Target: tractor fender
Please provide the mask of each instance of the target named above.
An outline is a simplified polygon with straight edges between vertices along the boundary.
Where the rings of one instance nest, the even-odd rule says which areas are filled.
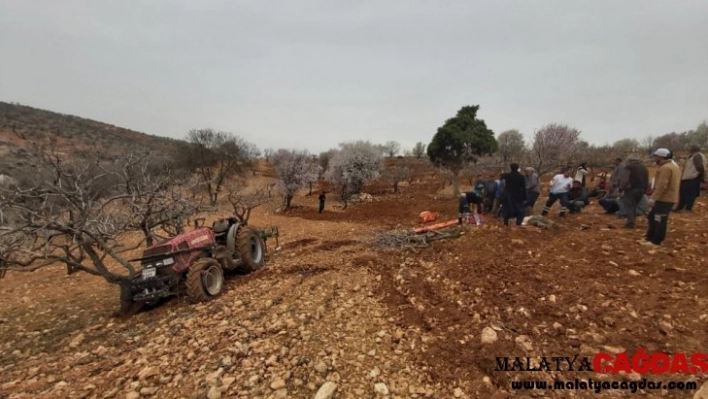
[[[227,234],[227,247],[228,251],[232,254],[235,254],[237,250],[236,245],[236,240],[239,228],[240,228],[240,223],[234,223],[230,228]]]

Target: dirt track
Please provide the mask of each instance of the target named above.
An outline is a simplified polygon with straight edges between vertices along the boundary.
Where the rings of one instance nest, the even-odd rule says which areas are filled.
[[[223,390],[222,397],[263,398],[312,398],[326,380],[337,382],[336,398],[384,398],[382,382],[391,398],[616,397],[652,397],[691,398],[694,392],[656,391],[633,395],[620,391],[597,394],[579,391],[510,391],[511,379],[602,378],[619,381],[637,376],[599,376],[593,373],[512,373],[496,371],[495,356],[559,356],[588,355],[607,350],[686,352],[705,351],[708,343],[708,234],[705,229],[708,210],[703,196],[693,214],[672,215],[666,247],[655,251],[636,244],[647,223],[640,217],[637,231],[621,230],[621,220],[602,214],[595,203],[582,214],[556,220],[560,228],[552,231],[533,227],[505,229],[495,220],[456,239],[413,251],[378,251],[367,240],[379,231],[415,225],[419,211],[427,209],[441,213],[441,219],[456,218],[456,202],[428,186],[412,186],[395,195],[375,196],[377,201],[317,214],[314,197],[297,198],[298,207],[286,215],[265,214],[261,209],[251,217],[256,224],[280,226],[282,248],[263,271],[230,279],[225,295],[208,304],[194,306],[178,298],[124,322],[109,318],[117,303],[117,290],[92,276],[64,276],[61,270],[48,270],[26,275],[11,274],[0,282],[4,305],[1,312],[0,397],[55,398],[152,396],[202,398]],[[479,339],[485,326],[497,331],[498,341],[483,345]],[[706,381],[705,374],[670,379]],[[514,342],[525,335],[529,341]]]

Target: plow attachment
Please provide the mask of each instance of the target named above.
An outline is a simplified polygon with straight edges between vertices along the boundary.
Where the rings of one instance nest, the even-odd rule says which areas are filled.
[[[263,240],[266,248],[267,253],[267,240],[270,238],[275,238],[275,248],[276,252],[280,248],[279,243],[279,230],[277,226],[272,226],[260,230],[260,236]]]

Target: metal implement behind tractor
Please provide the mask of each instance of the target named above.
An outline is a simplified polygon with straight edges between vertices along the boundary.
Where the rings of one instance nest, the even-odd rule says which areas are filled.
[[[147,248],[141,256],[130,262],[140,262],[141,272],[128,283],[121,286],[121,312],[125,314],[134,312],[145,304],[153,304],[166,297],[184,292],[191,301],[200,302],[211,300],[222,292],[224,283],[224,272],[239,269],[250,272],[260,269],[264,265],[266,252],[265,239],[261,232],[249,226],[239,218],[233,217],[216,221],[211,227],[197,227],[193,231],[175,237]]]

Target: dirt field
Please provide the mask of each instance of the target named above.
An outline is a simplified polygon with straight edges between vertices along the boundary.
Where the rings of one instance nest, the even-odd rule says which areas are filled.
[[[252,224],[280,226],[282,249],[273,255],[265,269],[250,275],[236,275],[229,279],[225,294],[208,304],[192,305],[178,298],[124,321],[110,317],[117,307],[118,289],[97,278],[84,275],[66,276],[62,268],[27,274],[10,274],[0,282],[3,305],[0,312],[0,398],[313,398],[327,380],[337,384],[334,395],[321,398],[547,398],[643,397],[692,398],[695,391],[642,390],[634,394],[624,391],[511,391],[511,380],[592,379],[611,381],[644,379],[706,382],[708,375],[643,375],[608,376],[592,372],[498,372],[495,357],[590,356],[596,353],[629,351],[705,352],[708,345],[708,203],[703,195],[693,214],[673,214],[665,247],[654,251],[638,244],[647,222],[639,217],[637,231],[622,230],[622,220],[603,214],[595,202],[581,214],[561,219],[552,214],[559,228],[550,231],[534,227],[505,229],[496,219],[455,239],[433,243],[430,247],[406,251],[381,251],[368,241],[383,230],[415,227],[421,210],[438,211],[441,220],[456,218],[456,201],[432,184],[412,184],[397,194],[375,194],[373,202],[353,205],[345,211],[330,207],[322,216],[316,212],[316,196],[295,198],[296,208],[287,214],[275,214],[264,208],[254,211]],[[496,332],[497,341],[482,344],[481,335],[486,326]]]

